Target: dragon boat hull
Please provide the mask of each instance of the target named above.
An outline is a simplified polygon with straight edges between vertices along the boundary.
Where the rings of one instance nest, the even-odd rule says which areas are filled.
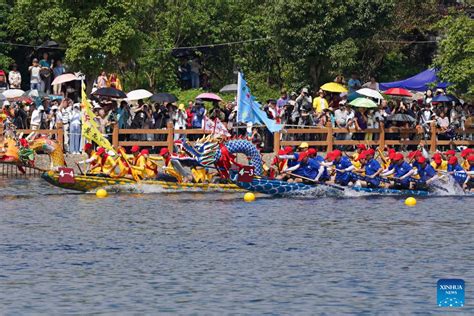
[[[319,184],[289,183],[285,181],[261,178],[255,178],[250,182],[245,182],[233,181],[236,185],[246,190],[270,195],[283,195],[303,193],[307,191],[313,190],[316,188],[324,188],[325,192],[329,192],[339,194],[343,193],[344,191],[351,192],[359,192],[376,194],[387,195],[425,196],[432,194],[428,191],[416,190],[402,190],[383,188],[344,187],[323,183]]]
[[[125,178],[114,178],[83,175],[76,175],[74,178],[74,183],[61,183],[59,179],[60,177],[58,172],[49,171],[42,174],[42,178],[52,185],[65,189],[83,192],[88,192],[93,191],[99,188],[112,187],[119,189],[126,186],[137,185],[137,182],[131,179]],[[192,183],[180,183],[152,180],[142,180],[139,184],[158,188],[171,191],[196,192],[240,192],[245,191],[234,184]]]

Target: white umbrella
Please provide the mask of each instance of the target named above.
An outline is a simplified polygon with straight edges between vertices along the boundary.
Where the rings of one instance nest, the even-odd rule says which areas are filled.
[[[52,85],[57,85],[68,82],[80,79],[74,74],[68,73],[69,74],[64,74],[60,75],[53,80]]]
[[[357,90],[356,93],[369,97],[371,97],[377,99],[384,99],[384,98],[378,91],[368,88],[364,88]]]
[[[24,95],[25,93],[26,92],[20,89],[10,89],[5,91],[4,90],[3,95],[8,99],[12,99],[20,97]]]
[[[137,100],[150,98],[153,94],[150,92],[144,89],[137,89],[139,90],[134,90],[127,93],[127,96],[128,100]]]

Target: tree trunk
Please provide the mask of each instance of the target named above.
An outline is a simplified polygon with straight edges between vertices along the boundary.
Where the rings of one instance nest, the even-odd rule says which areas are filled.
[[[319,63],[315,61],[312,61],[309,68],[310,75],[311,81],[312,86],[314,91],[316,91],[318,90],[320,86],[320,82],[319,81],[322,69],[322,65]]]

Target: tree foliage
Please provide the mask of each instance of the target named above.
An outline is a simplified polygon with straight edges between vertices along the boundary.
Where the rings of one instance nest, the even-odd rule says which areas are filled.
[[[95,78],[100,70],[120,73],[126,89],[141,87],[157,91],[170,91],[178,88],[176,73],[179,59],[172,55],[173,48],[216,44],[196,49],[195,53],[201,60],[215,90],[236,80],[235,70],[242,69],[255,83],[254,93],[266,96],[281,88],[296,89],[306,86],[315,89],[340,74],[347,76],[353,71],[358,71],[365,80],[372,74],[383,80],[399,79],[412,74],[431,64],[431,58],[436,48],[434,44],[415,42],[426,40],[437,34],[431,25],[440,18],[436,0],[288,0],[284,1],[256,0],[227,1],[193,0],[172,1],[164,0],[104,0],[96,1],[74,0],[45,0],[40,3],[32,0],[10,0],[0,5],[0,41],[37,46],[47,40],[57,41],[66,50],[61,54],[70,68],[84,72],[88,78]],[[13,60],[29,63],[32,57],[40,55],[38,49],[0,46],[0,66],[4,67]],[[446,56],[445,49],[442,45],[439,56]],[[467,85],[461,84],[455,88],[463,89]],[[220,45],[231,42],[242,42],[238,44]],[[465,48],[460,54],[468,52]]]
[[[460,93],[465,92],[469,98],[474,98],[474,20],[463,14],[456,14],[454,13],[440,21],[437,26],[443,34],[443,37],[439,44],[439,48],[433,64],[440,69],[439,75],[441,79],[452,84],[449,88],[451,91]]]

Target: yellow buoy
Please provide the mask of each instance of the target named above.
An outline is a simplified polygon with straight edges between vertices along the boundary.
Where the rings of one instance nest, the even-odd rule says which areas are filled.
[[[417,202],[415,198],[413,197],[408,197],[405,201],[405,205],[410,206],[415,206]]]
[[[96,196],[99,198],[106,198],[108,196],[108,192],[104,189],[100,189],[96,191]]]
[[[246,193],[245,193],[244,197],[244,201],[247,202],[253,202],[255,200],[255,196],[252,192],[248,192]]]

